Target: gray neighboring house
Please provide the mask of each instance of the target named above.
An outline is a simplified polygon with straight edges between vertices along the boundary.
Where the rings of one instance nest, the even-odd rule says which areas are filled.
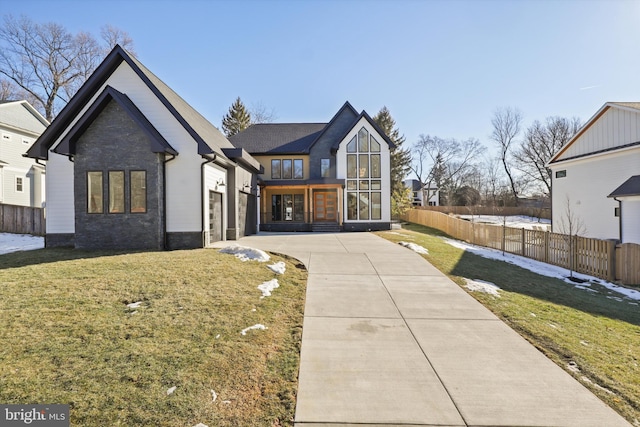
[[[439,206],[439,190],[434,187],[424,188],[427,186],[421,186],[420,180],[412,179],[408,179],[404,181],[405,187],[410,189],[412,193],[412,206]],[[428,201],[425,204],[425,196],[427,196]]]
[[[45,165],[37,160],[24,157],[24,155],[38,137],[42,134],[49,124],[47,120],[29,103],[23,99],[19,101],[0,101],[0,203],[20,206],[43,207],[45,202]]]
[[[365,111],[358,113],[347,101],[328,123],[273,123],[252,125],[244,131],[230,137],[230,141],[237,147],[245,150],[260,162],[264,171],[259,177],[260,200],[259,205],[260,231],[351,231],[382,230],[390,228],[391,203],[390,198],[390,151],[395,146]]]
[[[47,161],[47,200],[46,246],[71,246],[89,249],[182,249],[206,247],[219,240],[235,239],[256,232],[256,194],[251,190],[256,187],[260,164],[245,151],[234,147],[222,133],[135,58],[117,45],[28,151],[28,156],[37,161]]]

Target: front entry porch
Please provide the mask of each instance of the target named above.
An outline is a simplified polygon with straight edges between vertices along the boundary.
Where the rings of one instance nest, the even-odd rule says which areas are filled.
[[[339,184],[325,184],[323,185],[268,186],[261,189],[260,206],[260,231],[342,231],[342,214],[343,186]]]

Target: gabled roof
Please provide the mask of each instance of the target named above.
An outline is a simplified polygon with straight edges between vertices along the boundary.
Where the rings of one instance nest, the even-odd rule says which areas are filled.
[[[16,101],[0,101],[0,123],[1,123],[36,134],[39,134],[50,124],[30,103],[25,100],[18,100]]]
[[[631,177],[606,197],[610,198],[621,197],[640,196],[640,175],[636,175]]]
[[[368,114],[363,110],[360,114],[356,119],[353,124],[334,144],[332,148],[333,151],[337,151],[340,143],[357,123],[363,118],[368,121],[368,122],[376,131],[383,139],[388,145],[390,149],[394,149],[396,146],[386,134]]]
[[[228,138],[234,146],[245,149],[248,152],[254,154],[306,154],[314,141],[325,127],[327,123],[292,123],[274,124],[271,123],[267,124],[253,124],[243,131]]]
[[[155,153],[162,152],[174,155],[178,154],[142,113],[127,96],[119,92],[108,85],[91,106],[75,124],[53,151],[59,154],[70,156],[74,155],[76,151],[76,142],[80,137],[112,100],[118,103],[141,128],[150,138],[151,142],[150,150]]]
[[[216,128],[135,58],[129,54],[117,44],[113,49],[40,137],[27,152],[28,157],[37,158],[45,160],[48,158],[48,151],[55,142],[70,125],[74,119],[103,85],[122,62],[126,62],[137,75],[192,137],[197,143],[197,152],[201,155],[215,154],[225,158],[221,148],[234,148],[220,131]]]
[[[565,153],[567,149],[571,146],[600,118],[611,108],[616,108],[624,110],[632,111],[636,113],[640,113],[640,102],[607,102],[587,121],[569,141],[554,154],[547,164],[548,165],[558,162],[560,157]],[[621,147],[616,147],[605,150],[602,152],[615,150],[626,147],[619,146]],[[582,157],[587,155],[598,154],[596,153],[589,153],[578,157]],[[637,143],[633,143],[629,145],[634,145]],[[561,159],[565,161],[570,159]]]
[[[391,148],[396,146],[365,111],[359,114],[347,101],[328,123],[308,123],[258,124],[252,125],[243,131],[228,138],[235,147],[242,148],[252,154],[309,154],[310,150],[345,112],[350,114],[355,118],[348,127],[345,133],[335,140],[331,150],[337,150],[340,143],[344,138],[362,118],[365,118]]]

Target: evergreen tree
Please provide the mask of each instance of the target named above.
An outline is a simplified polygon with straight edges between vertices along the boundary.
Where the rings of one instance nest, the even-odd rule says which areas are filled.
[[[385,133],[391,140],[395,144],[395,148],[391,150],[391,193],[392,203],[396,206],[402,206],[406,195],[405,187],[403,181],[410,170],[411,160],[411,153],[409,149],[403,149],[402,145],[405,141],[405,137],[401,135],[396,127],[396,122],[392,117],[387,107],[383,105],[382,109],[372,118],[376,123]]]
[[[392,191],[397,190],[402,191],[404,186],[403,180],[409,172],[411,163],[411,154],[410,150],[401,148],[405,141],[405,137],[400,135],[399,130],[395,128],[396,122],[392,117],[387,107],[383,106],[381,110],[372,118],[391,140],[395,144],[395,148],[391,152],[391,187]]]
[[[250,114],[241,100],[239,96],[229,109],[228,113],[223,117],[222,124],[222,128],[226,136],[230,137],[246,129],[251,123],[251,118]]]

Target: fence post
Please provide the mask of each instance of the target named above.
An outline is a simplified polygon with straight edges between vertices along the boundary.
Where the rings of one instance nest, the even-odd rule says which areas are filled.
[[[544,262],[547,263],[549,259],[549,231],[546,231],[544,234]]]
[[[614,282],[616,278],[616,240],[607,240],[607,280],[610,282]]]
[[[525,230],[523,227],[521,230],[521,234],[522,238],[521,239],[522,243],[521,248],[522,256],[526,256],[525,245],[525,241],[526,237],[525,234]]]

